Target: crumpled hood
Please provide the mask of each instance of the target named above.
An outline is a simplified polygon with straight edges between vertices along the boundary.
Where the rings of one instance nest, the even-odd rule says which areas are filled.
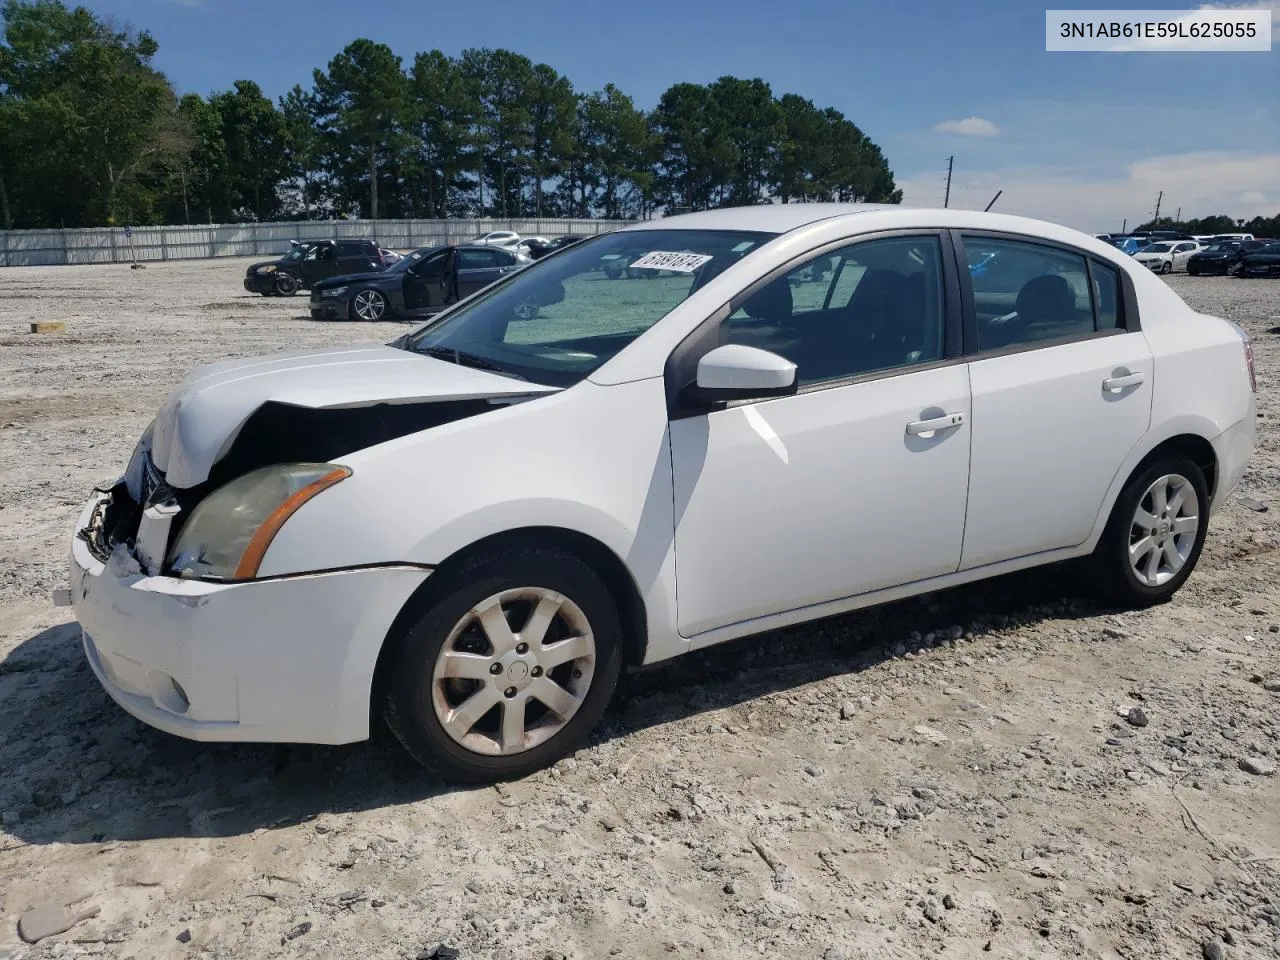
[[[314,409],[352,408],[377,404],[466,400],[552,393],[557,389],[447,362],[387,346],[344,347],[223,362],[197,368],[168,396],[154,422],[151,457],[170,485],[183,490],[207,480],[212,466],[226,453],[246,420],[264,403],[272,402]]]

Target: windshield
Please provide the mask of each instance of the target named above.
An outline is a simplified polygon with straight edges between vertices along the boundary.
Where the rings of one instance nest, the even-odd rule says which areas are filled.
[[[391,274],[402,273],[414,266],[425,257],[439,248],[435,247],[426,247],[417,249],[406,255],[385,269],[384,273]]]
[[[283,262],[293,262],[300,261],[304,256],[306,252],[310,249],[310,245],[304,244],[294,247],[286,254],[279,259]]]
[[[1162,253],[1171,251],[1173,244],[1170,242],[1157,242],[1144,247],[1142,252],[1149,253]]]
[[[646,229],[611,233],[578,243],[495,284],[488,293],[408,336],[403,348],[554,386],[570,386],[600,367],[708,281],[774,236],[770,233],[732,231]]]
[[[1224,242],[1213,243],[1206,247],[1204,252],[1222,253],[1235,251],[1240,246],[1236,243]]]

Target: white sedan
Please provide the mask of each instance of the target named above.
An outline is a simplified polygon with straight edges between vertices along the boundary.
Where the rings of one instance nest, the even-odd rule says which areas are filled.
[[[1137,252],[1133,257],[1137,262],[1156,272],[1169,274],[1177,269],[1185,269],[1187,262],[1192,255],[1204,248],[1200,243],[1193,241],[1162,241],[1148,245]]]
[[[508,247],[514,246],[520,242],[521,238],[519,234],[512,231],[492,231],[471,242],[474,244]]]
[[[1100,590],[1125,605],[1153,604],[1174,594],[1197,565],[1212,513],[1238,484],[1255,442],[1255,393],[1250,340],[1231,321],[1194,312],[1172,290],[1111,245],[1060,226],[1000,214],[879,206],[789,204],[714,211],[651,221],[590,239],[509,275],[387,346],[356,346],[225,362],[197,369],[168,397],[116,484],[84,505],[71,542],[71,592],[89,665],[122,708],[155,727],[197,740],[352,742],[369,736],[371,716],[381,714],[415,758],[451,779],[479,781],[524,775],[576,749],[602,717],[622,671],[738,637],[1056,561],[1083,557]],[[655,278],[608,281],[598,265],[617,256]]]

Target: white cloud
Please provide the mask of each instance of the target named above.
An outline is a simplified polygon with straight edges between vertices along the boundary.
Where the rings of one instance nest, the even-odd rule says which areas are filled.
[[[1280,0],[1244,0],[1244,2],[1220,2],[1199,4],[1199,10],[1249,11],[1272,11],[1272,38],[1280,38]]]
[[[1037,166],[969,172],[960,168],[952,185],[951,207],[982,210],[998,189],[1003,191],[993,210],[1057,222],[1089,233],[1119,230],[1126,220],[1130,228],[1151,218],[1158,194],[1162,191],[1161,215],[1173,215],[1179,207],[1184,219],[1224,213],[1236,219],[1275,215],[1280,209],[1280,203],[1267,191],[1275,188],[1275,171],[1280,168],[1280,152],[1260,153],[1218,151],[1155,156],[1120,166],[1109,176],[1084,176],[1059,168]],[[931,172],[923,176],[899,180],[906,205],[940,206],[942,198],[937,176]]]
[[[999,132],[997,125],[986,119],[978,117],[969,117],[959,120],[949,120],[938,123],[933,129],[937,132],[966,136],[985,137],[996,136]]]

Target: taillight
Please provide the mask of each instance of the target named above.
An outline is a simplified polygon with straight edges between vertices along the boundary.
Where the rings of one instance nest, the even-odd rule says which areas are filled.
[[[1243,349],[1252,392],[1256,394],[1257,390],[1254,353],[1251,339],[1247,332],[1238,324],[1228,321],[1240,339]]]

